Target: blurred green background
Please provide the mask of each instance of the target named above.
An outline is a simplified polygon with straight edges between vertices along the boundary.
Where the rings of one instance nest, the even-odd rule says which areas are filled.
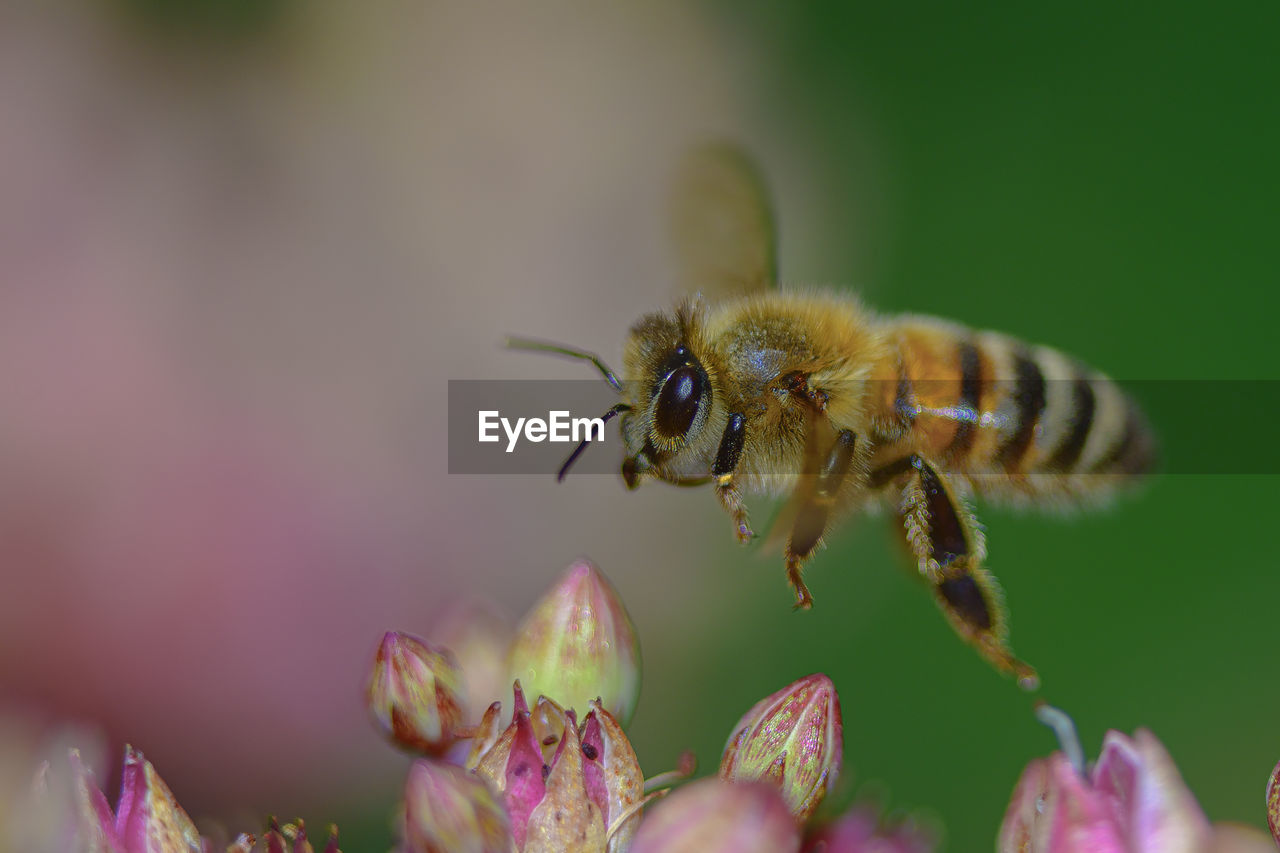
[[[814,670],[834,679],[845,713],[845,779],[830,811],[867,791],[940,824],[949,851],[989,850],[1021,768],[1056,745],[1031,714],[1032,701],[959,642],[891,544],[886,518],[860,519],[842,529],[808,569],[815,610],[795,614],[777,557],[738,549],[710,492],[646,487],[630,495],[611,477],[568,482],[447,476],[439,405],[445,378],[583,376],[575,367],[514,360],[497,345],[511,331],[575,341],[616,362],[628,323],[668,299],[661,266],[646,266],[661,210],[662,175],[683,146],[729,132],[758,154],[777,200],[783,281],[850,288],[878,311],[934,314],[1058,347],[1134,386],[1166,447],[1200,450],[1198,474],[1167,472],[1105,512],[1060,518],[979,505],[993,569],[1007,594],[1013,649],[1041,671],[1041,697],[1073,714],[1090,755],[1107,729],[1151,728],[1169,749],[1210,818],[1262,825],[1264,780],[1280,754],[1271,659],[1280,576],[1268,542],[1279,469],[1243,470],[1255,442],[1266,461],[1280,403],[1273,381],[1234,385],[1225,405],[1205,379],[1280,380],[1274,354],[1280,132],[1275,55],[1280,19],[1276,4],[1170,5],[1148,11],[1089,1],[1069,6],[847,3],[500,7],[490,12],[412,3],[335,6],[135,0],[108,5],[15,3],[0,22],[39,20],[27,51],[9,25],[10,93],[32,94],[19,153],[1,158],[22,179],[28,155],[55,177],[5,195],[70,206],[91,250],[84,265],[48,266],[84,288],[22,287],[33,240],[14,240],[4,304],[17,340],[31,304],[36,353],[65,340],[142,340],[125,370],[178,364],[125,402],[129,414],[189,408],[215,438],[195,454],[217,463],[165,479],[122,536],[62,550],[79,532],[53,488],[48,521],[25,483],[63,485],[36,458],[0,501],[0,531],[23,530],[2,571],[12,589],[106,552],[34,605],[12,594],[0,619],[0,678],[6,691],[59,717],[87,718],[146,749],[189,811],[226,817],[299,809],[314,824],[338,820],[346,851],[385,849],[404,759],[390,756],[362,718],[358,692],[378,630],[425,630],[454,595],[492,594],[516,614],[582,550],[604,567],[632,609],[645,654],[645,683],[631,735],[646,773],[666,771],[687,748],[713,773],[731,724],[759,698]],[[23,619],[33,614],[81,627],[93,642],[77,645],[64,630],[32,653]],[[120,567],[161,578],[158,607],[123,593]],[[49,439],[66,481],[93,464]],[[110,546],[148,540],[159,530],[178,544],[138,556]],[[148,616],[122,624],[111,615],[112,593]],[[162,335],[135,335],[133,299]],[[139,662],[123,680],[92,655]],[[106,447],[132,484],[134,456]],[[133,436],[140,425],[122,416],[111,436]],[[43,221],[33,200],[13,222]],[[213,513],[195,498],[213,480]],[[189,624],[191,595],[209,624]],[[1212,474],[1216,447],[1235,461]]]

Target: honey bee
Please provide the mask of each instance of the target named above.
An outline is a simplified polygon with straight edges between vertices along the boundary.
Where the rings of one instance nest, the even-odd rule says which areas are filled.
[[[592,361],[623,398],[605,417],[619,416],[626,450],[621,475],[630,489],[649,479],[685,486],[710,485],[730,518],[735,536],[744,543],[754,537],[743,495],[766,493],[790,495],[780,528],[787,531],[784,562],[797,609],[813,606],[801,572],[837,518],[878,504],[887,505],[914,560],[954,629],[988,661],[1032,690],[1038,683],[1034,668],[1015,657],[1007,642],[1006,616],[997,583],[984,567],[985,540],[966,499],[970,495],[1037,505],[1079,505],[1097,501],[1152,468],[1154,441],[1140,411],[1113,381],[1053,349],[936,319],[915,316],[879,317],[846,294],[778,289],[770,204],[754,164],[737,148],[720,146],[694,152],[676,180],[673,234],[684,285],[695,293],[673,309],[644,316],[632,327],[625,346],[623,383],[593,353],[527,340],[509,342],[519,348],[548,350]],[[566,461],[561,478],[584,449],[586,441]]]

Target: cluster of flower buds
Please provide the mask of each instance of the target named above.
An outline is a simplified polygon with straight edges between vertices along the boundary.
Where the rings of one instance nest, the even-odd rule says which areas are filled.
[[[569,853],[621,853],[643,851],[862,853],[873,850],[916,853],[933,849],[932,837],[909,828],[883,828],[863,807],[830,824],[808,825],[810,817],[836,782],[842,759],[842,718],[834,685],[821,673],[800,679],[754,705],[732,730],[716,777],[684,786],[646,813],[645,801],[666,792],[662,786],[692,774],[692,765],[646,781],[623,729],[638,701],[640,658],[634,628],[615,590],[595,567],[584,561],[575,564],[522,621],[502,659],[515,695],[509,718],[497,700],[481,711],[469,660],[476,659],[482,684],[491,680],[497,642],[457,624],[445,633],[457,638],[464,650],[434,646],[403,634],[387,633],[376,656],[368,697],[374,719],[396,744],[423,755],[410,770],[402,820],[402,853],[546,851]]]
[[[1037,714],[1058,733],[1063,750],[1030,762],[1019,781],[999,832],[998,849],[1002,853],[1072,853],[1085,850],[1105,853],[1275,853],[1273,842],[1257,830],[1232,824],[1211,824],[1181,777],[1169,753],[1150,731],[1139,729],[1132,738],[1115,731],[1106,733],[1100,758],[1087,768],[1073,725],[1064,712],[1042,705]]]
[[[46,762],[36,779],[36,808],[66,806],[54,827],[46,827],[41,841],[32,843],[31,849],[53,849],[91,853],[210,853],[224,849],[229,853],[250,853],[258,849],[270,853],[314,853],[301,821],[282,830],[274,820],[260,841],[245,833],[232,840],[220,843],[202,836],[150,762],[138,751],[126,745],[119,800],[114,812],[77,750],[69,750],[69,785],[61,785],[66,802],[51,790],[61,781]],[[332,828],[324,853],[339,853],[336,828]]]
[[[553,697],[562,706],[581,710],[594,701],[624,724],[630,720],[639,697],[640,657],[634,627],[615,589],[595,566],[585,560],[574,563],[549,593],[531,609],[502,655],[505,690],[518,679],[531,696]],[[367,688],[367,702],[376,725],[398,746],[431,757],[443,757],[457,741],[473,737],[475,717],[500,696],[477,691],[476,682],[490,689],[499,629],[497,621],[485,619],[488,631],[465,630],[457,621],[445,632],[461,641],[462,649],[433,645],[403,632],[387,632],[378,648]]]
[[[640,662],[634,627],[614,588],[592,564],[581,560],[531,609],[502,657],[507,684],[515,683],[511,713],[504,727],[502,703],[491,701],[477,722],[473,716],[483,696],[469,679],[473,657],[482,683],[490,682],[496,641],[457,624],[446,632],[462,640],[459,654],[400,633],[388,632],[378,650],[368,688],[368,703],[375,722],[397,745],[426,756],[413,764],[406,787],[401,849],[418,853],[442,851],[570,851],[621,853],[629,848],[643,809],[644,777],[620,721],[630,719],[638,699]],[[537,698],[531,711],[524,689]]]

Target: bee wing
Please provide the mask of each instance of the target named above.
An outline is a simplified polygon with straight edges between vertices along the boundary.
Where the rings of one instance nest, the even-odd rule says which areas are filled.
[[[740,148],[731,144],[714,144],[692,150],[683,160],[677,172],[671,199],[671,240],[679,266],[679,284],[684,293],[700,292],[711,299],[754,292],[775,286],[777,280],[775,227],[769,196],[754,161]]]

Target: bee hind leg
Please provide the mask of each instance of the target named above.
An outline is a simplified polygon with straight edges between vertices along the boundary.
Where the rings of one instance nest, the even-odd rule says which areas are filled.
[[[715,483],[716,495],[721,505],[732,517],[738,542],[749,542],[755,535],[749,524],[748,513],[734,478],[734,473],[742,453],[745,439],[745,417],[739,413],[733,413],[729,417],[717,451],[716,459],[712,467],[712,477]]]
[[[953,492],[943,475],[921,457],[913,455],[897,466],[908,472],[900,513],[908,546],[918,562],[919,570],[931,584],[939,604],[955,631],[997,669],[1013,675],[1024,689],[1035,690],[1039,683],[1035,669],[1014,656],[1007,643],[1007,621],[999,587],[992,575],[982,567],[984,548],[980,532],[970,511]]]
[[[798,495],[798,502],[790,536],[786,546],[785,559],[787,578],[796,593],[796,609],[808,609],[812,607],[812,597],[802,578],[802,565],[820,542],[828,524],[841,489],[852,468],[857,437],[849,429],[837,433],[834,445],[830,448],[817,471],[806,471],[802,476],[800,489],[808,489]]]

